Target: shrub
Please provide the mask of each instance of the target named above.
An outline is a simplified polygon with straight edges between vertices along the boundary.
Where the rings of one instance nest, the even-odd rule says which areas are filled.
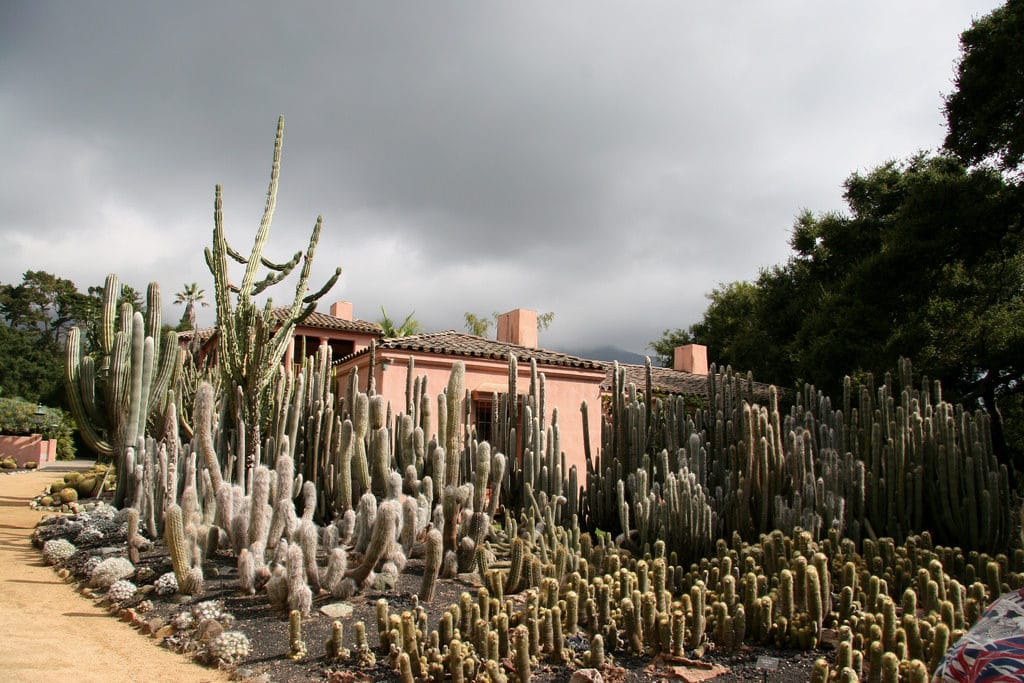
[[[20,398],[0,398],[0,434],[17,436],[39,433],[46,439],[57,439],[57,459],[62,460],[70,460],[75,458],[75,449],[73,438],[75,424],[71,415],[57,408],[43,407],[44,416],[36,416],[37,405]]]

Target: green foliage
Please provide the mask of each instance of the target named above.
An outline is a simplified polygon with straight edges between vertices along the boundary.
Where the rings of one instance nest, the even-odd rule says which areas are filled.
[[[790,386],[800,379],[814,381],[830,393],[838,394],[837,368],[881,374],[901,357],[912,357],[922,374],[941,380],[951,399],[982,403],[993,418],[994,447],[1005,463],[1010,459],[997,409],[1000,399],[1021,392],[1024,373],[1024,265],[1020,190],[991,169],[968,169],[953,157],[919,155],[904,163],[890,162],[868,172],[851,174],[844,187],[849,213],[801,214],[795,222],[790,241],[794,254],[785,264],[762,271],[755,284],[736,283],[716,289],[703,319],[688,330],[696,341],[708,344],[712,361],[752,371],[759,380]]]
[[[63,364],[58,350],[48,343],[41,343],[38,332],[0,326],[0,395],[9,397],[21,396],[30,401],[42,401],[49,404],[59,405],[63,403]]]
[[[29,270],[24,273],[22,283],[17,285],[0,285],[0,313],[12,328],[38,331],[41,338],[49,340],[56,344],[62,340],[71,326],[88,316],[88,297],[78,292],[73,282],[46,272]]]
[[[71,460],[76,456],[73,440],[75,425],[71,415],[58,408],[43,407],[43,415],[36,415],[39,404],[19,398],[0,398],[0,434],[15,435],[41,434],[44,439],[57,439],[57,459],[62,460]]]
[[[6,325],[0,325],[0,396],[18,396],[29,400],[62,407],[69,407],[64,389],[62,348],[71,327],[79,327],[82,331],[81,347],[85,354],[94,355],[101,346],[102,308],[103,286],[89,287],[86,293],[79,292],[72,281],[46,272],[29,270],[24,273],[20,284],[0,284],[0,319]],[[139,299],[137,291],[126,285],[118,294],[121,302]]]
[[[720,285],[707,295],[709,303],[702,320],[686,329],[665,330],[661,338],[650,343],[648,347],[657,353],[656,362],[665,367],[672,367],[675,347],[695,343],[702,344],[708,347],[709,358],[720,364],[729,364],[742,369],[764,366],[763,359],[769,351],[758,337],[756,315],[759,303],[760,290],[753,283],[741,281]]]
[[[673,367],[674,349],[678,346],[683,346],[693,343],[693,337],[689,329],[685,329],[677,328],[675,329],[665,329],[660,338],[649,343],[648,348],[654,351],[656,356],[653,362],[663,367]]]
[[[479,316],[469,312],[464,313],[465,328],[469,334],[480,337],[486,337],[494,323],[492,319],[485,316]]]
[[[1006,4],[974,22],[960,37],[962,57],[957,67],[954,92],[944,100],[948,126],[945,147],[968,163],[991,161],[999,168],[1008,171],[1019,169],[1024,158],[1024,119],[1021,114],[1024,97],[1024,1],[1009,0]]]
[[[487,337],[492,328],[496,328],[499,313],[493,312],[489,318],[485,316],[479,316],[473,313],[467,312],[464,315],[464,327],[469,334],[480,337]],[[547,330],[554,321],[555,315],[553,311],[546,312],[537,314],[537,329],[538,333]]]
[[[396,326],[395,321],[390,318],[383,306],[381,308],[382,317],[377,321],[383,331],[383,337],[388,338],[403,337],[421,333],[422,331],[422,325],[414,317],[415,311],[411,312],[402,322],[400,325]]]

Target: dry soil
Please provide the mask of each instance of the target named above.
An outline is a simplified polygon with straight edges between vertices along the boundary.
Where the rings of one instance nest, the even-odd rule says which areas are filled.
[[[60,580],[52,569],[44,565],[38,551],[31,546],[30,536],[42,514],[29,508],[27,503],[54,479],[75,465],[57,465],[40,471],[0,475],[0,644],[0,677],[7,681],[133,682],[137,681],[179,683],[229,680],[223,673],[193,664],[184,657],[163,649],[76,592],[71,585]]]

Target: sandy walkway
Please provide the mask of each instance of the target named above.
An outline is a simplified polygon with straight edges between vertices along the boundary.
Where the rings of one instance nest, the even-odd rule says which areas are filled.
[[[25,474],[0,475],[0,641],[3,645],[3,654],[0,658],[0,676],[6,681],[37,681],[59,680],[109,682],[132,682],[137,681],[178,683],[229,680],[223,674],[191,663],[185,658],[160,647],[75,592],[72,585],[59,580],[52,569],[44,565],[38,552],[31,546],[30,535],[42,513],[30,510],[27,501],[66,469],[48,469]]]

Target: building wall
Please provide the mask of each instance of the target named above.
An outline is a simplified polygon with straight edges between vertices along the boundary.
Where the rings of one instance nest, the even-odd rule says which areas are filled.
[[[39,464],[55,460],[56,456],[56,440],[45,440],[38,434],[19,436],[4,435],[0,436],[0,457],[4,458],[11,457],[17,462],[19,467],[23,467],[30,462]]]
[[[447,386],[451,367],[456,360],[462,360],[466,367],[466,391],[478,391],[485,396],[508,389],[508,364],[504,361],[413,352],[388,350],[377,352],[375,383],[377,393],[383,395],[391,405],[393,413],[405,412],[405,397],[409,356],[415,358],[414,377],[427,377],[427,394],[434,399]],[[566,467],[577,466],[580,484],[585,484],[585,464],[582,417],[580,407],[583,402],[588,403],[590,442],[592,451],[595,455],[600,447],[601,421],[600,383],[605,377],[604,371],[547,366],[538,366],[545,377],[546,422],[550,423],[552,409],[557,408],[561,448],[566,453]],[[343,396],[347,390],[350,370],[354,366],[359,367],[360,391],[366,391],[368,356],[363,356],[338,368],[338,395]],[[530,364],[521,362],[518,366],[517,390],[522,395],[529,390]],[[433,426],[436,430],[436,408]]]

